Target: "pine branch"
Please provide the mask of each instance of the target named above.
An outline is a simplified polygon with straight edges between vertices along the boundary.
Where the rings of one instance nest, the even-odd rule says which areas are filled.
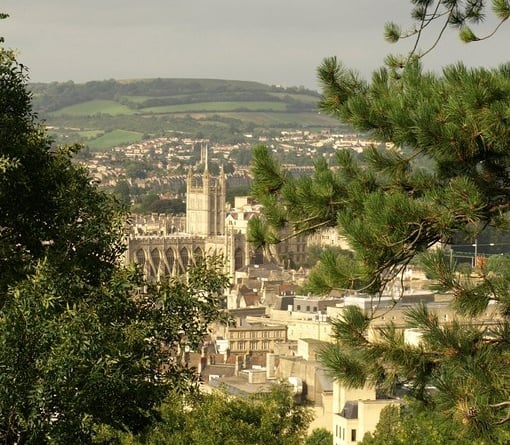
[[[447,18],[437,37],[435,41],[429,49],[422,53],[420,55],[421,58],[425,56],[429,53],[434,50],[434,49],[438,44],[447,28],[453,15],[453,9],[454,8],[450,9],[447,15]]]
[[[506,417],[496,422],[494,422],[494,425],[501,425],[505,424],[505,423],[510,421],[510,409]]]
[[[476,37],[476,41],[481,41],[486,40],[492,37],[497,33],[499,29],[505,22],[508,18],[508,16],[504,18],[503,18],[494,29],[493,31],[486,35],[482,37]]]
[[[289,235],[281,238],[278,242],[286,241],[300,235],[309,233],[330,225],[332,223],[329,221],[324,221],[314,225],[295,231]]]
[[[501,407],[508,406],[510,407],[510,401],[506,401],[495,404],[489,404],[490,407],[497,408]]]
[[[426,22],[426,14],[423,14],[422,20],[415,41],[413,48],[411,50],[407,59],[407,65],[412,59],[417,49],[423,30],[431,24],[434,20],[438,18],[437,13],[442,2],[438,2],[434,11],[430,16]],[[428,8],[428,5],[425,6],[425,12]]]

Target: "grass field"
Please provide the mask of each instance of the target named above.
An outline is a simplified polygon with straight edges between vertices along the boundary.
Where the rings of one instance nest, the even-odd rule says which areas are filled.
[[[62,116],[66,115],[73,116],[88,116],[100,114],[108,114],[113,116],[120,115],[134,114],[135,111],[117,102],[109,100],[94,100],[85,102],[60,109],[54,112],[50,113],[50,116]]]
[[[98,151],[115,146],[126,145],[138,142],[142,140],[144,134],[137,132],[118,129],[107,133],[102,136],[87,143],[88,146],[93,150]]]
[[[68,85],[60,89],[51,84],[34,84],[34,90],[38,96],[37,109],[41,118],[52,128],[52,135],[58,143],[84,143],[92,149],[100,151],[113,147],[138,142],[145,135],[151,137],[168,133],[172,131],[188,135],[199,133],[219,141],[237,138],[249,129],[267,129],[272,132],[281,129],[338,128],[339,122],[315,111],[319,97],[315,91],[276,88],[256,82],[213,79],[134,79],[118,81],[94,82],[84,84]],[[98,98],[85,102],[78,102],[85,98]]]
[[[332,118],[312,112],[293,113],[277,112],[279,113],[269,112],[250,112],[246,113],[242,112],[230,113],[227,112],[220,115],[229,118],[235,118],[244,121],[252,122],[257,125],[263,126],[267,125],[272,126],[277,125],[298,124],[303,123],[303,126],[307,127],[312,126],[337,126],[338,122]]]
[[[131,95],[121,96],[121,100],[124,100],[133,103],[142,103],[146,101],[146,100],[153,99],[153,97],[149,96],[141,96]]]
[[[80,137],[82,137],[88,139],[98,138],[100,136],[104,134],[104,131],[100,130],[86,130],[82,131],[79,131],[75,133]]]
[[[122,101],[126,101],[133,104],[142,104],[147,101],[157,99],[155,100],[174,99],[188,99],[194,95],[190,94],[175,94],[177,95],[165,96],[151,96],[129,95],[125,95],[120,98]]]
[[[180,113],[193,112],[224,112],[240,110],[255,111],[266,111],[283,112],[287,109],[285,103],[275,102],[268,102],[246,101],[244,102],[212,102],[194,103],[186,104],[144,108],[140,110],[141,113],[154,114]]]

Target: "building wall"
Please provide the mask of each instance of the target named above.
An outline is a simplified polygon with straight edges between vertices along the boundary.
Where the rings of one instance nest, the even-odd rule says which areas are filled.
[[[333,409],[335,413],[340,413],[343,409],[347,401],[368,400],[375,400],[376,396],[375,388],[371,387],[357,388],[348,388],[344,386],[338,382],[334,382],[333,387]]]
[[[208,249],[206,245],[206,238],[198,236],[192,236],[185,234],[173,234],[166,236],[137,236],[131,235],[127,241],[126,260],[128,264],[139,264],[144,272],[146,277],[155,280],[167,275],[173,275],[184,272],[189,266],[208,253]]]
[[[397,400],[360,400],[358,408],[358,416],[359,422],[358,426],[359,432],[359,440],[362,440],[364,436],[367,432],[374,432],[380,417],[381,412],[386,406],[398,404]]]
[[[393,399],[376,399],[376,393],[373,387],[367,387],[358,389],[354,388],[347,388],[338,382],[334,382],[333,387],[333,423],[332,428],[334,439],[334,445],[350,445],[362,441],[365,434],[374,431],[379,420],[380,414],[383,408],[389,405],[398,404],[398,401]],[[342,415],[343,408],[347,402],[357,402],[358,406],[358,411],[357,418],[347,418]]]
[[[334,445],[347,445],[356,444],[358,440],[363,439],[358,437],[358,423],[357,419],[347,419],[337,414],[333,414],[333,441]],[[353,436],[353,430],[355,433],[354,440],[352,440]]]
[[[312,409],[314,417],[308,429],[309,433],[318,428],[323,428],[331,432],[333,415],[332,408],[332,393],[322,393],[320,400]]]
[[[287,331],[285,326],[272,326],[274,327],[263,326],[257,327],[253,325],[248,327],[242,327],[228,328],[225,335],[229,342],[229,346],[230,352],[235,354],[251,352],[274,352],[276,343],[285,343],[287,340]]]
[[[396,328],[404,330],[410,326],[406,319],[406,313],[414,304],[410,302],[408,303],[399,303],[390,310],[383,306],[374,311],[374,318],[371,322],[370,327],[368,332],[369,340],[373,341],[378,338],[379,330],[385,327],[389,323],[394,324]],[[445,301],[428,303],[426,305],[429,311],[437,316],[438,320],[441,325],[446,325],[454,320],[463,321],[488,325],[494,324],[500,317],[495,306],[490,306],[486,309],[485,313],[480,315],[476,320],[469,318],[462,318],[459,314],[454,311],[450,303],[450,298]],[[330,319],[341,317],[345,307],[327,307],[327,317]],[[289,329],[289,339],[291,334]]]
[[[272,322],[278,323],[287,326],[288,331],[287,333],[288,339],[296,341],[300,339],[307,338],[325,341],[332,341],[332,334],[331,325],[326,318],[319,319],[312,314],[305,314],[303,313],[271,309],[269,314]]]
[[[292,357],[280,356],[279,366],[276,375],[282,379],[286,379],[289,377],[298,377],[304,382],[304,396],[309,400],[316,403],[322,403],[323,388],[321,388],[317,378],[317,369],[322,366],[317,362],[307,361],[300,357]]]

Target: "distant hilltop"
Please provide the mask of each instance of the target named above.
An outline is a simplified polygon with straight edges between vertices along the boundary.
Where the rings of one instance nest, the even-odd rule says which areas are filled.
[[[63,82],[39,83],[31,83],[30,87],[33,93],[34,107],[37,111],[44,113],[60,112],[65,113],[67,107],[95,100],[108,100],[117,102],[133,110],[142,110],[148,108],[176,106],[188,104],[197,104],[229,102],[237,103],[252,102],[261,102],[285,105],[286,111],[312,109],[320,96],[317,92],[300,87],[284,87],[277,85],[268,85],[258,82],[230,80],[206,79],[174,79],[154,78],[156,79],[90,81],[85,83]]]
[[[141,80],[108,80],[83,83],[66,82],[34,83],[29,85],[33,95],[33,109],[46,124],[55,143],[81,143],[93,150],[102,150],[121,145],[125,145],[156,137],[167,137],[176,133],[220,143],[232,144],[246,142],[246,135],[259,135],[278,134],[281,130],[298,129],[318,130],[338,128],[339,122],[318,112],[319,93],[302,87],[285,87],[247,81],[204,79],[167,79],[158,78]]]

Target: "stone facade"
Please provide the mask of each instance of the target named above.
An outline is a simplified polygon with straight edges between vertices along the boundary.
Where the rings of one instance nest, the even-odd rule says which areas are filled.
[[[190,168],[186,180],[186,216],[179,217],[164,215],[156,215],[134,216],[131,222],[131,229],[127,242],[126,263],[137,263],[141,266],[147,279],[157,280],[165,276],[183,273],[191,265],[195,264],[200,257],[216,255],[221,256],[225,263],[225,272],[231,275],[248,263],[250,254],[245,231],[236,231],[225,227],[226,215],[226,179],[223,171],[216,177],[209,173],[206,162],[205,172],[201,175],[194,174]]]

